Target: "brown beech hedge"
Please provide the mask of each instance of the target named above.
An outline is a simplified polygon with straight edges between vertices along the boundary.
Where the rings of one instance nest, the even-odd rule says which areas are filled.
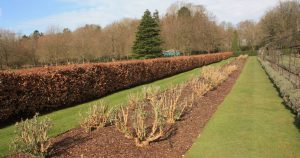
[[[169,76],[173,75],[205,65],[223,60],[232,56],[232,52],[219,53],[203,55],[175,57],[171,58],[161,58],[145,60],[137,60],[106,63],[92,64],[86,64],[62,66],[43,68],[38,68],[26,70],[8,71],[0,71],[0,123],[4,123],[10,119],[16,118],[33,116],[37,112],[41,113],[48,112],[61,108],[92,100],[117,91],[139,85]]]

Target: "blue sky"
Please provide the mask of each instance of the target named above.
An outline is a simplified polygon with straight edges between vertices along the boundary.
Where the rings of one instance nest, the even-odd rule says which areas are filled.
[[[23,34],[29,34],[35,30],[45,32],[49,26],[57,26],[62,28],[67,27],[73,30],[80,26],[87,24],[98,24],[105,27],[108,24],[126,17],[133,18],[140,18],[145,10],[146,9],[153,11],[158,8],[160,14],[164,14],[170,5],[179,1],[175,0],[0,0],[0,28],[10,29],[11,30]],[[185,0],[182,2],[190,2],[198,5],[199,4],[203,5],[216,16],[218,21],[228,21],[235,24],[242,20],[248,19],[257,20],[263,15],[265,11],[275,6],[280,0],[188,0],[190,1]]]

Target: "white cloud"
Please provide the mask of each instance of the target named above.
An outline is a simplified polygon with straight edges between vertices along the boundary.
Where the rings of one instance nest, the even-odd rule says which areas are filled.
[[[101,11],[101,8],[91,8],[78,10],[76,11],[66,12],[46,17],[40,19],[36,19],[24,22],[18,26],[18,29],[28,29],[33,27],[36,29],[41,29],[39,28],[45,29],[46,27],[54,25],[63,27],[67,27],[73,29],[86,24],[100,24],[105,25],[109,23],[110,23],[110,19],[112,19],[117,18],[112,14],[110,14],[106,12]]]
[[[30,32],[35,29],[44,31],[49,26],[54,25],[62,27],[67,27],[71,29],[74,29],[80,26],[87,24],[98,24],[102,26],[105,26],[113,22],[121,19],[125,17],[140,18],[145,10],[149,9],[153,11],[156,9],[161,10],[166,10],[166,7],[158,7],[159,0],[155,0],[151,1],[150,0],[144,1],[138,1],[138,0],[127,2],[123,0],[115,0],[117,1],[107,0],[100,1],[92,0],[83,1],[77,0],[58,0],[63,2],[74,3],[81,6],[82,9],[66,12],[60,13],[46,17],[31,20],[23,22],[16,27],[17,30],[30,30]],[[163,6],[167,6],[171,4],[171,0],[167,0],[165,1]],[[168,1],[170,3],[165,3]]]
[[[256,20],[260,18],[266,10],[277,4],[280,0],[183,0],[183,2],[191,2],[191,3],[204,5],[209,11],[216,15],[220,22],[224,20],[229,21],[236,23],[242,20],[248,19],[252,19]],[[86,1],[78,0],[58,0],[63,2],[74,3],[83,6],[104,6],[108,8],[111,8],[110,12],[115,12],[114,8],[120,10],[124,11],[124,13],[130,13],[129,15],[136,17],[140,17],[142,12],[146,9],[154,10],[157,9],[162,13],[165,13],[166,9],[173,3],[179,2],[176,0],[129,0],[131,1],[125,0],[84,0]]]
[[[39,19],[35,19],[21,23],[16,29],[27,30],[32,29],[30,30],[38,29],[43,31],[47,26],[54,25],[58,25],[62,27],[67,27],[73,29],[79,26],[86,24],[99,24],[103,26],[126,17],[136,18],[140,18],[145,10],[148,9],[152,11],[156,9],[160,11],[161,14],[164,14],[169,6],[178,1],[172,0],[83,0],[56,0],[65,3],[69,3],[78,6],[77,8],[81,8],[81,9],[60,13]],[[268,8],[270,8],[275,5],[278,1],[270,0],[191,0],[183,2],[190,2],[198,5],[199,4],[204,5],[207,9],[209,11],[216,15],[218,21],[227,21],[232,22],[235,24],[242,20],[249,19],[258,20]]]
[[[236,24],[240,21],[247,19],[250,19],[257,20],[263,15],[265,11],[274,6],[279,2],[275,0],[222,0],[218,0],[210,1],[206,3],[204,2],[206,1],[202,0],[203,1],[207,9],[215,14],[220,21],[224,21],[223,20],[232,22]]]

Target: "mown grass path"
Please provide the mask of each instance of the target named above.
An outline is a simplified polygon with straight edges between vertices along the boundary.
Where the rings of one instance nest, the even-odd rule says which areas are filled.
[[[128,94],[134,94],[141,93],[144,86],[159,86],[163,89],[167,88],[175,84],[185,83],[191,76],[195,75],[199,75],[200,68],[196,68],[196,69],[189,71],[170,77],[160,80],[144,85],[139,86],[126,90],[121,91],[102,98],[98,100],[83,104],[78,105],[73,107],[53,112],[42,117],[42,118],[46,116],[50,118],[53,122],[54,126],[50,132],[50,136],[55,136],[68,130],[73,128],[78,127],[79,121],[79,112],[84,112],[94,103],[98,101],[102,100],[111,106],[117,106],[126,103]],[[9,145],[14,135],[14,126],[10,126],[0,130],[0,158],[9,153]],[[223,65],[234,59],[232,58],[213,64],[214,65]]]
[[[255,57],[251,57],[247,62],[244,69],[229,95],[225,99],[204,129],[203,133],[199,137],[185,156],[187,158],[235,158],[249,158],[300,158],[300,134],[299,130],[294,124],[294,116],[289,110],[285,108],[280,97]]]

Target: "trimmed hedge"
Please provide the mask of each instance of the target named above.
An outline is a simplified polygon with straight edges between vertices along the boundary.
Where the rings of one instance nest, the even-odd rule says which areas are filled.
[[[281,75],[271,67],[269,62],[263,61],[260,58],[259,60],[260,62],[267,73],[273,82],[279,90],[280,94],[284,100],[287,106],[293,110],[297,115],[298,118],[300,118],[300,89],[298,89],[287,79],[283,76]]]
[[[173,75],[199,67],[226,59],[232,56],[231,52],[203,55],[167,58],[161,58],[145,60],[138,60],[115,62],[110,63],[90,64],[75,65],[24,70],[18,70],[14,72],[4,71],[0,72],[0,123],[4,123],[8,120],[14,118],[27,117],[32,116],[37,112],[49,112],[59,108],[63,108],[68,106],[93,100],[114,92],[124,89],[139,85]]]

